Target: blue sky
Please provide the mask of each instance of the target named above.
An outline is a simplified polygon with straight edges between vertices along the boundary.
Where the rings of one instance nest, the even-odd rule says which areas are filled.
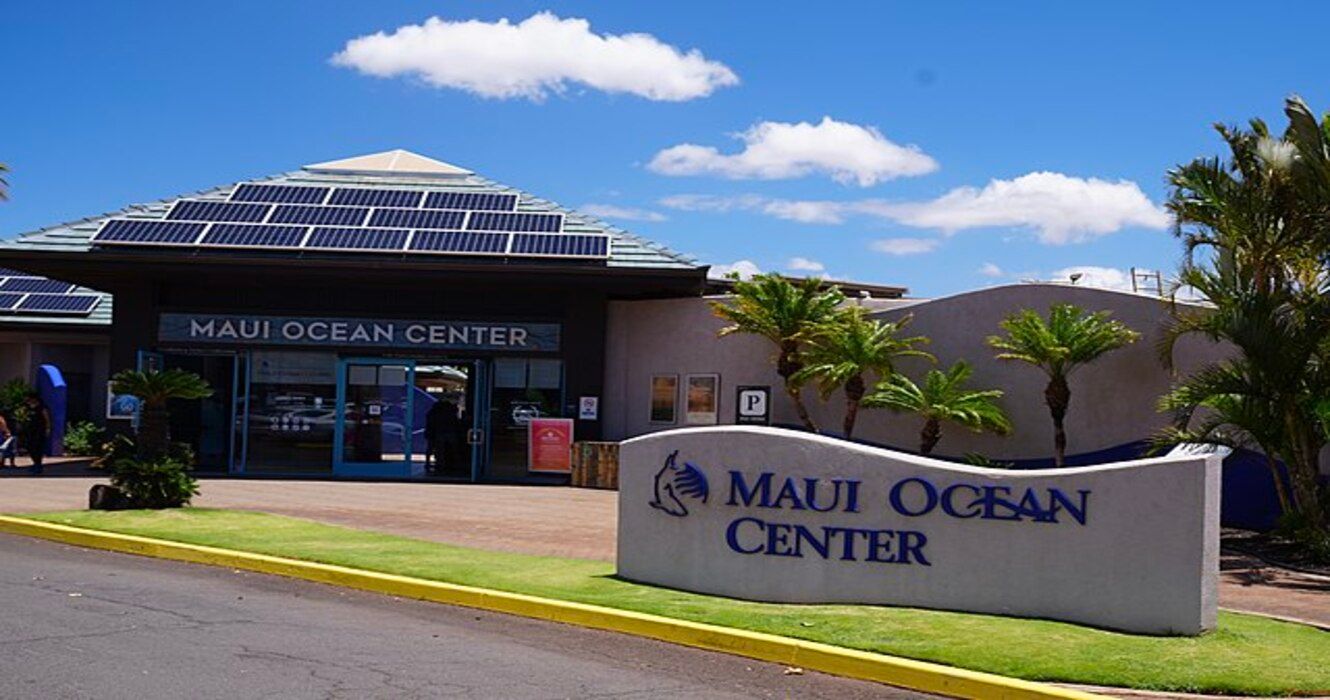
[[[315,162],[400,147],[461,165],[559,202],[622,217],[614,222],[712,264],[749,261],[763,270],[812,269],[837,278],[905,285],[918,295],[935,295],[1088,265],[1105,284],[1123,283],[1112,270],[1175,267],[1180,252],[1159,209],[1168,167],[1220,148],[1208,124],[1262,116],[1278,123],[1283,96],[1300,92],[1317,111],[1330,108],[1322,28],[1330,9],[1316,4],[1255,14],[1248,5],[1168,3],[755,3],[285,2],[24,3],[8,6],[0,29],[5,105],[0,111],[0,161],[10,164],[10,201],[0,206],[0,235],[9,236],[53,223]],[[382,39],[347,44],[381,31]]]

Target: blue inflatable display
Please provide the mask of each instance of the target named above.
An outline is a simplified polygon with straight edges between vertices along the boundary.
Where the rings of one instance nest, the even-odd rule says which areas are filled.
[[[63,455],[63,440],[66,424],[68,396],[66,383],[58,367],[48,364],[44,364],[39,367],[37,378],[37,392],[49,410],[52,425],[49,443],[47,447],[47,454],[53,456]]]

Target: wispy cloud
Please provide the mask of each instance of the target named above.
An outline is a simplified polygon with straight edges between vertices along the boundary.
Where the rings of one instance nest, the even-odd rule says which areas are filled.
[[[736,136],[744,145],[743,151],[724,155],[716,147],[685,143],[659,151],[648,164],[649,170],[670,176],[709,175],[733,179],[783,179],[803,177],[814,174],[825,174],[838,182],[866,187],[894,178],[926,174],[939,168],[935,161],[914,145],[903,146],[889,140],[873,127],[838,121],[828,116],[818,123],[759,122]]]
[[[385,78],[415,76],[430,86],[463,90],[486,98],[544,100],[551,94],[565,94],[573,84],[609,93],[626,93],[657,101],[685,101],[707,96],[719,88],[736,85],[740,80],[728,66],[705,57],[698,49],[682,50],[644,33],[596,34],[585,19],[561,17],[542,11],[514,25],[504,18],[494,22],[430,18],[421,24],[401,26],[390,33],[380,32],[351,39],[331,60],[334,65],[351,68],[368,75]]]
[[[920,238],[892,238],[873,241],[869,246],[875,251],[895,256],[905,256],[929,253],[936,249],[940,243],[938,239]]]
[[[753,194],[726,196],[687,194],[661,198],[661,206],[690,211],[751,211],[781,219],[813,224],[841,224],[854,217],[865,217],[923,229],[934,229],[948,235],[972,229],[998,228],[1031,230],[1039,242],[1054,245],[1083,242],[1133,226],[1158,230],[1170,225],[1169,214],[1150,200],[1133,181],[1073,177],[1058,173],[1035,172],[1009,180],[994,180],[982,188],[960,187],[932,200],[905,202],[873,198],[854,200],[795,200],[771,198]]]
[[[577,208],[578,211],[601,218],[621,220],[651,222],[659,222],[666,221],[668,217],[659,212],[644,209],[607,204],[588,203]]]
[[[802,257],[793,257],[787,261],[786,268],[792,271],[811,272],[817,273],[821,272],[825,272],[825,265],[821,262]]]
[[[986,262],[978,269],[978,273],[984,276],[994,278],[1002,277],[1005,274],[1001,267],[991,262]]]

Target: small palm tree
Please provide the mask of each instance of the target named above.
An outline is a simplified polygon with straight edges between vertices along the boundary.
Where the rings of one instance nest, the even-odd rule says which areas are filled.
[[[998,359],[1026,362],[1043,370],[1049,378],[1045,391],[1045,399],[1054,424],[1055,465],[1061,468],[1065,464],[1066,440],[1064,421],[1071,397],[1067,379],[1076,369],[1097,359],[1108,352],[1139,340],[1140,334],[1118,321],[1110,320],[1108,312],[1091,313],[1071,304],[1055,304],[1050,307],[1047,319],[1031,309],[1024,309],[1009,316],[1000,323],[1007,336],[990,336],[988,344],[998,351]]]
[[[820,280],[811,278],[796,284],[778,275],[764,273],[746,281],[736,280],[732,299],[726,302],[712,302],[715,315],[731,324],[718,332],[722,336],[738,333],[748,333],[766,338],[776,346],[775,366],[803,424],[810,432],[817,429],[802,400],[802,385],[794,378],[804,367],[802,352],[804,343],[813,330],[834,316],[846,297],[835,286],[825,290]]]
[[[928,339],[921,336],[902,338],[896,336],[911,319],[907,316],[896,322],[884,322],[868,318],[863,308],[852,307],[840,313],[831,321],[819,326],[810,337],[805,367],[795,375],[796,382],[816,381],[824,400],[838,389],[843,389],[846,397],[846,410],[843,423],[843,433],[846,438],[852,437],[859,407],[869,386],[865,374],[876,374],[880,380],[895,374],[894,362],[898,357],[915,356],[933,359],[928,353],[915,349],[915,345],[928,343]]]
[[[112,392],[136,396],[141,403],[138,431],[139,440],[138,449],[141,456],[154,457],[166,454],[170,445],[170,436],[168,402],[173,399],[201,399],[212,395],[213,391],[206,381],[194,373],[180,369],[173,368],[160,371],[147,371],[127,370],[117,373],[112,379]]]
[[[965,387],[974,370],[966,361],[959,361],[944,371],[934,369],[928,371],[921,387],[903,374],[894,374],[876,386],[876,392],[864,399],[863,406],[867,408],[887,408],[894,411],[916,413],[925,419],[920,435],[920,454],[929,455],[940,439],[942,424],[947,421],[968,428],[978,433],[991,432],[1000,435],[1011,433],[1011,423],[997,400],[1004,394],[1001,390],[972,390]]]

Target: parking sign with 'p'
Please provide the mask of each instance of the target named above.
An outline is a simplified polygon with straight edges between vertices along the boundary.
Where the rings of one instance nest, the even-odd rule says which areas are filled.
[[[737,390],[736,407],[736,424],[768,425],[770,421],[770,386],[738,386]]]

